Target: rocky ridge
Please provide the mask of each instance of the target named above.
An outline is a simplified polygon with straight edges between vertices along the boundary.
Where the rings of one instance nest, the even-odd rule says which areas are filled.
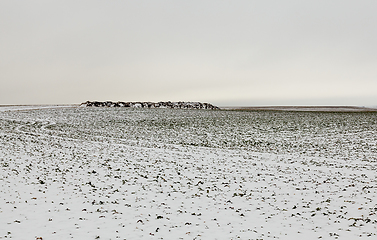
[[[80,104],[80,106],[91,107],[122,107],[145,108],[162,108],[185,109],[208,109],[212,110],[221,109],[218,107],[208,103],[194,102],[182,102],[184,101],[174,102],[169,101],[165,102],[122,102],[118,101],[118,102],[107,101],[103,102],[95,101],[87,101],[85,102]]]

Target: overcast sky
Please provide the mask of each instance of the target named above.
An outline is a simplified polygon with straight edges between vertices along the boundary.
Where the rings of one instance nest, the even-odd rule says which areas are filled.
[[[147,1],[84,1],[0,0],[0,104],[50,104],[79,103],[87,100],[138,101],[203,101],[222,106],[290,105],[350,105],[377,106],[377,1],[373,0],[329,0],[251,1],[192,0],[188,1],[171,0]]]

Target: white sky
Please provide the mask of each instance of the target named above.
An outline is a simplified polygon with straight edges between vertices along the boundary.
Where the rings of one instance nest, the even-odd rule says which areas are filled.
[[[206,101],[220,106],[233,105],[377,105],[377,1],[320,0],[306,1],[250,1],[209,1],[163,1],[88,1],[20,1],[2,0],[0,4],[0,104],[44,104],[79,103],[87,100],[138,101]]]

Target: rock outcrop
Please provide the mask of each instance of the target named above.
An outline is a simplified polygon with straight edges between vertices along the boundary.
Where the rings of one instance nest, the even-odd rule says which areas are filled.
[[[118,101],[118,102],[107,101],[103,102],[95,101],[86,101],[88,102],[81,103],[80,107],[81,106],[92,107],[122,107],[145,108],[162,108],[185,109],[210,109],[212,110],[221,109],[218,107],[208,103],[194,102],[169,102],[171,101],[165,102],[122,102]]]

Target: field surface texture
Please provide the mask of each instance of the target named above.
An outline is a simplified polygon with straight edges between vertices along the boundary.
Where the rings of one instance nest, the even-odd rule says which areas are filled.
[[[0,239],[249,239],[377,239],[377,175],[376,171],[377,149],[377,113],[360,112],[356,113],[198,110],[72,107],[56,107],[35,109],[9,108],[0,109]]]

